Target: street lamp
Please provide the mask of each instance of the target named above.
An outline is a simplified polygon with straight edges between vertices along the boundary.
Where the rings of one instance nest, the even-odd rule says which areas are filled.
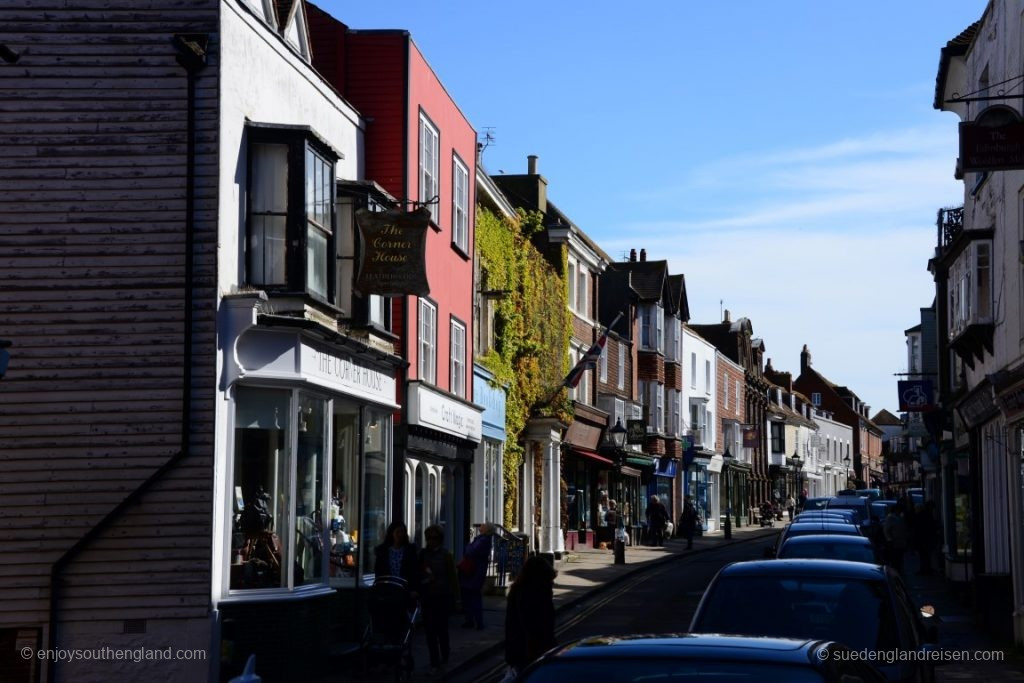
[[[851,457],[848,453],[843,459],[846,470],[847,478],[845,485],[848,490],[849,487],[849,482],[851,470]]]
[[[726,513],[724,526],[723,530],[725,539],[732,539],[731,514],[732,514],[729,478],[729,466],[733,459],[731,452],[727,446],[723,456],[722,476],[724,480],[724,484],[726,504]]]
[[[794,479],[795,497],[799,503],[799,500],[802,495],[801,476],[801,472],[802,460],[799,452],[795,450],[791,459],[794,466]],[[798,506],[797,511],[801,510]]]
[[[617,495],[620,507],[616,519],[616,528],[614,532],[614,564],[625,564],[625,534],[623,510],[624,509],[622,468],[624,464],[625,454],[624,448],[626,443],[627,431],[621,423],[621,419],[617,418],[615,426],[609,428],[608,435],[616,451],[615,473],[617,480]]]

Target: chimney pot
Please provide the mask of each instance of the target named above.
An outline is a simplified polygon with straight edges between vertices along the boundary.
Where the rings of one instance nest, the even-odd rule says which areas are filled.
[[[528,155],[528,173],[531,175],[537,175],[537,167],[538,155]]]
[[[646,261],[646,250],[642,248],[639,253],[639,259],[642,263]]]
[[[637,259],[637,254],[636,249],[630,249],[629,258],[630,262],[635,262]]]
[[[730,316],[730,311],[727,309],[724,310],[723,322],[728,323],[732,322],[731,321]]]

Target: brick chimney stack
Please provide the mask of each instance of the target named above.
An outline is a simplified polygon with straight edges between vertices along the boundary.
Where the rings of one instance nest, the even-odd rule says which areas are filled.
[[[637,258],[637,254],[636,249],[630,249],[629,257],[629,261],[632,262],[636,262]]]
[[[646,260],[646,250],[642,248],[639,253],[639,261],[641,262],[645,262]]]
[[[723,321],[721,322],[727,323],[731,323],[730,315],[730,311],[726,308],[724,311],[723,317]]]
[[[538,155],[528,155],[528,174],[533,175],[537,175],[537,167]]]
[[[809,369],[812,363],[811,360],[811,353],[810,353],[807,345],[805,344],[803,347],[800,358],[800,362],[801,374],[802,374]]]

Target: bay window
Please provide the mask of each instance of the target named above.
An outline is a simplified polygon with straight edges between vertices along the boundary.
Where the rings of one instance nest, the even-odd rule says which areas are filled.
[[[248,144],[248,177],[245,251],[246,255],[245,283],[273,293],[301,294],[335,305],[335,265],[331,257],[335,252],[335,164],[337,155],[311,131],[305,128],[252,125],[247,128]]]
[[[949,336],[951,340],[957,338],[973,324],[992,323],[992,276],[991,259],[992,243],[990,239],[971,242],[956,259],[949,269],[948,278],[949,301],[948,324]]]
[[[653,303],[642,306],[641,317],[641,344],[644,349],[664,353],[665,349],[664,318],[664,312],[660,303]]]

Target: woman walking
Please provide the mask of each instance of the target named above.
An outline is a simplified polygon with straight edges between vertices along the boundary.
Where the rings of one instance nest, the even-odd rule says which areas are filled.
[[[482,590],[491,553],[493,530],[489,523],[482,523],[479,528],[479,533],[465,549],[462,560],[458,563],[459,582],[465,619],[462,625],[465,628],[475,628],[480,631],[484,628],[482,610]]]
[[[391,576],[400,578],[406,581],[414,597],[419,583],[419,566],[416,548],[410,541],[407,528],[403,522],[394,521],[387,528],[383,542],[375,548],[375,557],[374,572],[376,576]]]
[[[509,589],[505,619],[505,659],[509,667],[517,673],[545,652],[555,646],[553,594],[553,582],[557,573],[547,561],[536,555],[529,557]]]
[[[443,529],[438,525],[431,525],[424,530],[425,546],[420,552],[420,566],[422,578],[420,595],[424,627],[430,660],[430,675],[436,674],[448,663],[450,651],[448,624],[453,602],[458,590],[458,582],[454,561],[451,554],[443,546]]]

